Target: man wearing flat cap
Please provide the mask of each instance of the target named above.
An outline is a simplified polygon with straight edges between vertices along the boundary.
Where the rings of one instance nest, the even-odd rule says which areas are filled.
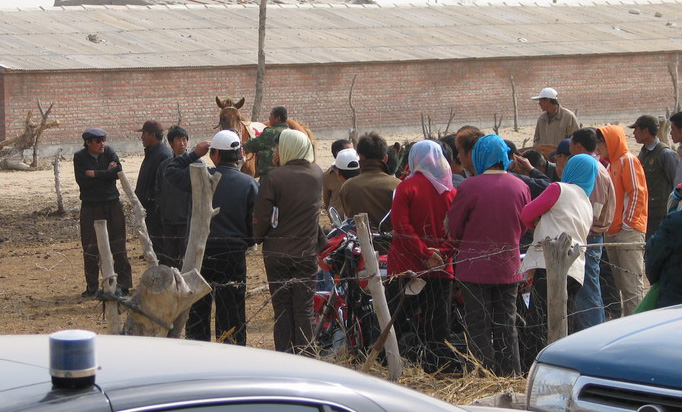
[[[574,113],[558,104],[558,94],[555,89],[547,87],[541,90],[539,94],[530,99],[537,100],[539,105],[543,112],[538,119],[536,126],[533,142],[534,146],[545,144],[557,146],[560,141],[568,137],[580,127]]]
[[[118,156],[113,149],[106,145],[106,131],[96,128],[85,129],[82,135],[84,142],[84,148],[74,154],[74,169],[76,181],[80,189],[81,208],[80,213],[80,231],[83,250],[86,289],[80,297],[94,297],[99,287],[99,256],[94,221],[99,220],[106,220],[110,246],[114,262],[114,271],[118,276],[117,281],[121,288],[118,292],[127,296],[132,285],[131,268],[127,255],[126,248],[125,218],[116,185],[117,173],[122,170]]]
[[[155,200],[156,188],[156,180],[157,172],[161,163],[165,160],[173,157],[169,148],[162,144],[163,134],[163,128],[159,122],[153,120],[149,120],[144,123],[142,128],[136,131],[142,133],[141,138],[144,148],[145,156],[140,168],[135,191],[136,195],[145,209],[146,213],[145,221],[150,238],[152,242],[154,251],[158,258],[164,258],[162,224]]]
[[[666,144],[660,141],[657,137],[659,126],[658,119],[650,115],[643,115],[628,127],[633,129],[636,142],[643,145],[638,157],[644,169],[648,191],[648,217],[646,235],[647,240],[655,233],[667,211],[667,202],[670,193],[673,189],[678,162],[677,154]]]

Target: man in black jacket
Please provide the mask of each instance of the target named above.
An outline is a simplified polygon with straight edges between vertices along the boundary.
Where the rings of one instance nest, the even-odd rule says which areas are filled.
[[[212,207],[220,209],[218,214],[211,219],[210,228],[202,264],[201,274],[213,289],[213,293],[205,296],[192,306],[186,326],[186,335],[188,339],[211,341],[211,302],[215,299],[215,335],[217,340],[233,329],[230,335],[223,340],[245,346],[247,341],[245,306],[246,282],[246,249],[255,244],[252,219],[254,204],[258,191],[258,185],[252,177],[239,171],[237,164],[243,157],[239,136],[231,130],[223,130],[215,135],[211,142],[205,141],[199,143],[193,151],[174,158],[167,167],[165,174],[167,181],[184,191],[191,192],[189,165],[199,159],[210,151],[210,158],[216,167],[208,170],[212,174],[219,172],[221,177],[213,196]]]
[[[126,247],[125,218],[119,198],[119,193],[116,186],[117,173],[122,170],[118,156],[113,149],[106,145],[106,133],[103,129],[91,128],[83,132],[84,148],[74,154],[74,169],[76,181],[80,189],[80,198],[82,202],[80,214],[80,233],[83,250],[86,285],[86,290],[80,296],[85,297],[94,297],[99,287],[99,254],[94,224],[95,220],[106,220],[111,251],[113,256],[115,272],[118,276],[117,280],[123,295],[128,295],[132,284],[131,267],[127,256]]]
[[[173,185],[167,182],[164,175],[166,169],[174,157],[186,154],[189,137],[187,131],[179,126],[170,126],[167,135],[167,139],[173,153],[173,158],[169,158],[160,163],[157,173],[155,191],[155,199],[157,210],[161,220],[165,256],[158,256],[160,263],[180,269],[185,252],[191,202],[191,194],[178,189]]]
[[[166,146],[162,144],[163,134],[163,128],[159,122],[153,120],[149,120],[144,123],[142,128],[136,131],[142,133],[141,138],[144,148],[145,156],[140,168],[136,186],[135,193],[142,205],[145,209],[146,213],[145,221],[150,238],[152,242],[154,251],[159,259],[165,255],[163,244],[162,223],[158,212],[155,198],[156,190],[155,191],[157,173],[160,164],[165,160],[172,157],[170,149]]]

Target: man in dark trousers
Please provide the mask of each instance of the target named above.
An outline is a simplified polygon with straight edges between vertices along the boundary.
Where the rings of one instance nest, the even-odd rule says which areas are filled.
[[[180,269],[185,252],[191,204],[191,194],[180,190],[166,181],[164,174],[166,169],[175,156],[179,156],[187,152],[187,148],[189,136],[186,130],[179,126],[170,126],[167,135],[167,140],[173,152],[173,158],[168,158],[161,163],[157,172],[156,193],[155,197],[157,208],[162,224],[163,241],[165,256],[158,256],[160,263]]]
[[[223,130],[216,134],[211,141],[200,142],[193,151],[174,158],[166,170],[165,176],[170,183],[187,192],[191,192],[189,165],[199,159],[210,151],[210,159],[217,167],[208,169],[211,174],[219,171],[221,178],[213,196],[212,208],[220,208],[219,213],[211,219],[210,230],[202,263],[201,274],[213,289],[212,293],[202,298],[191,307],[186,327],[186,335],[188,339],[211,341],[211,302],[215,300],[215,337],[219,339],[226,335],[223,341],[246,345],[247,336],[246,331],[245,297],[246,293],[246,249],[255,244],[254,240],[252,219],[254,203],[258,192],[258,185],[252,177],[239,171],[238,163],[243,157],[239,136],[231,130]]]
[[[163,247],[162,222],[156,207],[155,192],[157,172],[160,164],[165,160],[172,157],[172,153],[168,147],[162,144],[163,134],[163,128],[159,122],[153,120],[149,120],[144,123],[142,128],[136,131],[142,133],[141,138],[144,148],[145,156],[140,168],[136,186],[135,193],[142,205],[145,209],[146,213],[145,221],[150,238],[152,242],[154,251],[159,259],[165,255]]]
[[[82,135],[84,142],[84,148],[74,154],[74,169],[76,181],[80,189],[81,210],[80,215],[80,232],[83,251],[86,289],[80,297],[94,297],[99,287],[99,255],[94,222],[98,220],[106,220],[110,246],[114,262],[114,271],[118,275],[117,281],[120,286],[119,294],[128,295],[132,284],[131,267],[127,256],[126,247],[125,218],[116,185],[117,173],[122,170],[118,156],[113,149],[106,145],[106,131],[96,128],[88,128]]]

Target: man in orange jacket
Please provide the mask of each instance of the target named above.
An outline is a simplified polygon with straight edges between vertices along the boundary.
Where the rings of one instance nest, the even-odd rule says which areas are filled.
[[[597,129],[598,141],[598,149],[602,158],[609,160],[610,164],[608,169],[615,188],[616,204],[614,219],[607,233],[606,243],[644,243],[648,216],[648,192],[644,170],[638,158],[629,151],[624,131],[620,126],[610,125]],[[640,245],[630,247],[607,247],[609,258],[613,268],[613,274],[616,285],[620,292],[622,300],[623,316],[630,315],[643,298],[644,292],[644,250]]]

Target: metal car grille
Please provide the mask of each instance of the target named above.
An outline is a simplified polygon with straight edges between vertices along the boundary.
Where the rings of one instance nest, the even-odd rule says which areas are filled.
[[[651,386],[593,378],[581,377],[576,384],[574,393],[578,393],[576,404],[579,410],[588,411],[636,411],[641,407],[647,405],[655,405],[667,412],[682,412],[682,391]]]

